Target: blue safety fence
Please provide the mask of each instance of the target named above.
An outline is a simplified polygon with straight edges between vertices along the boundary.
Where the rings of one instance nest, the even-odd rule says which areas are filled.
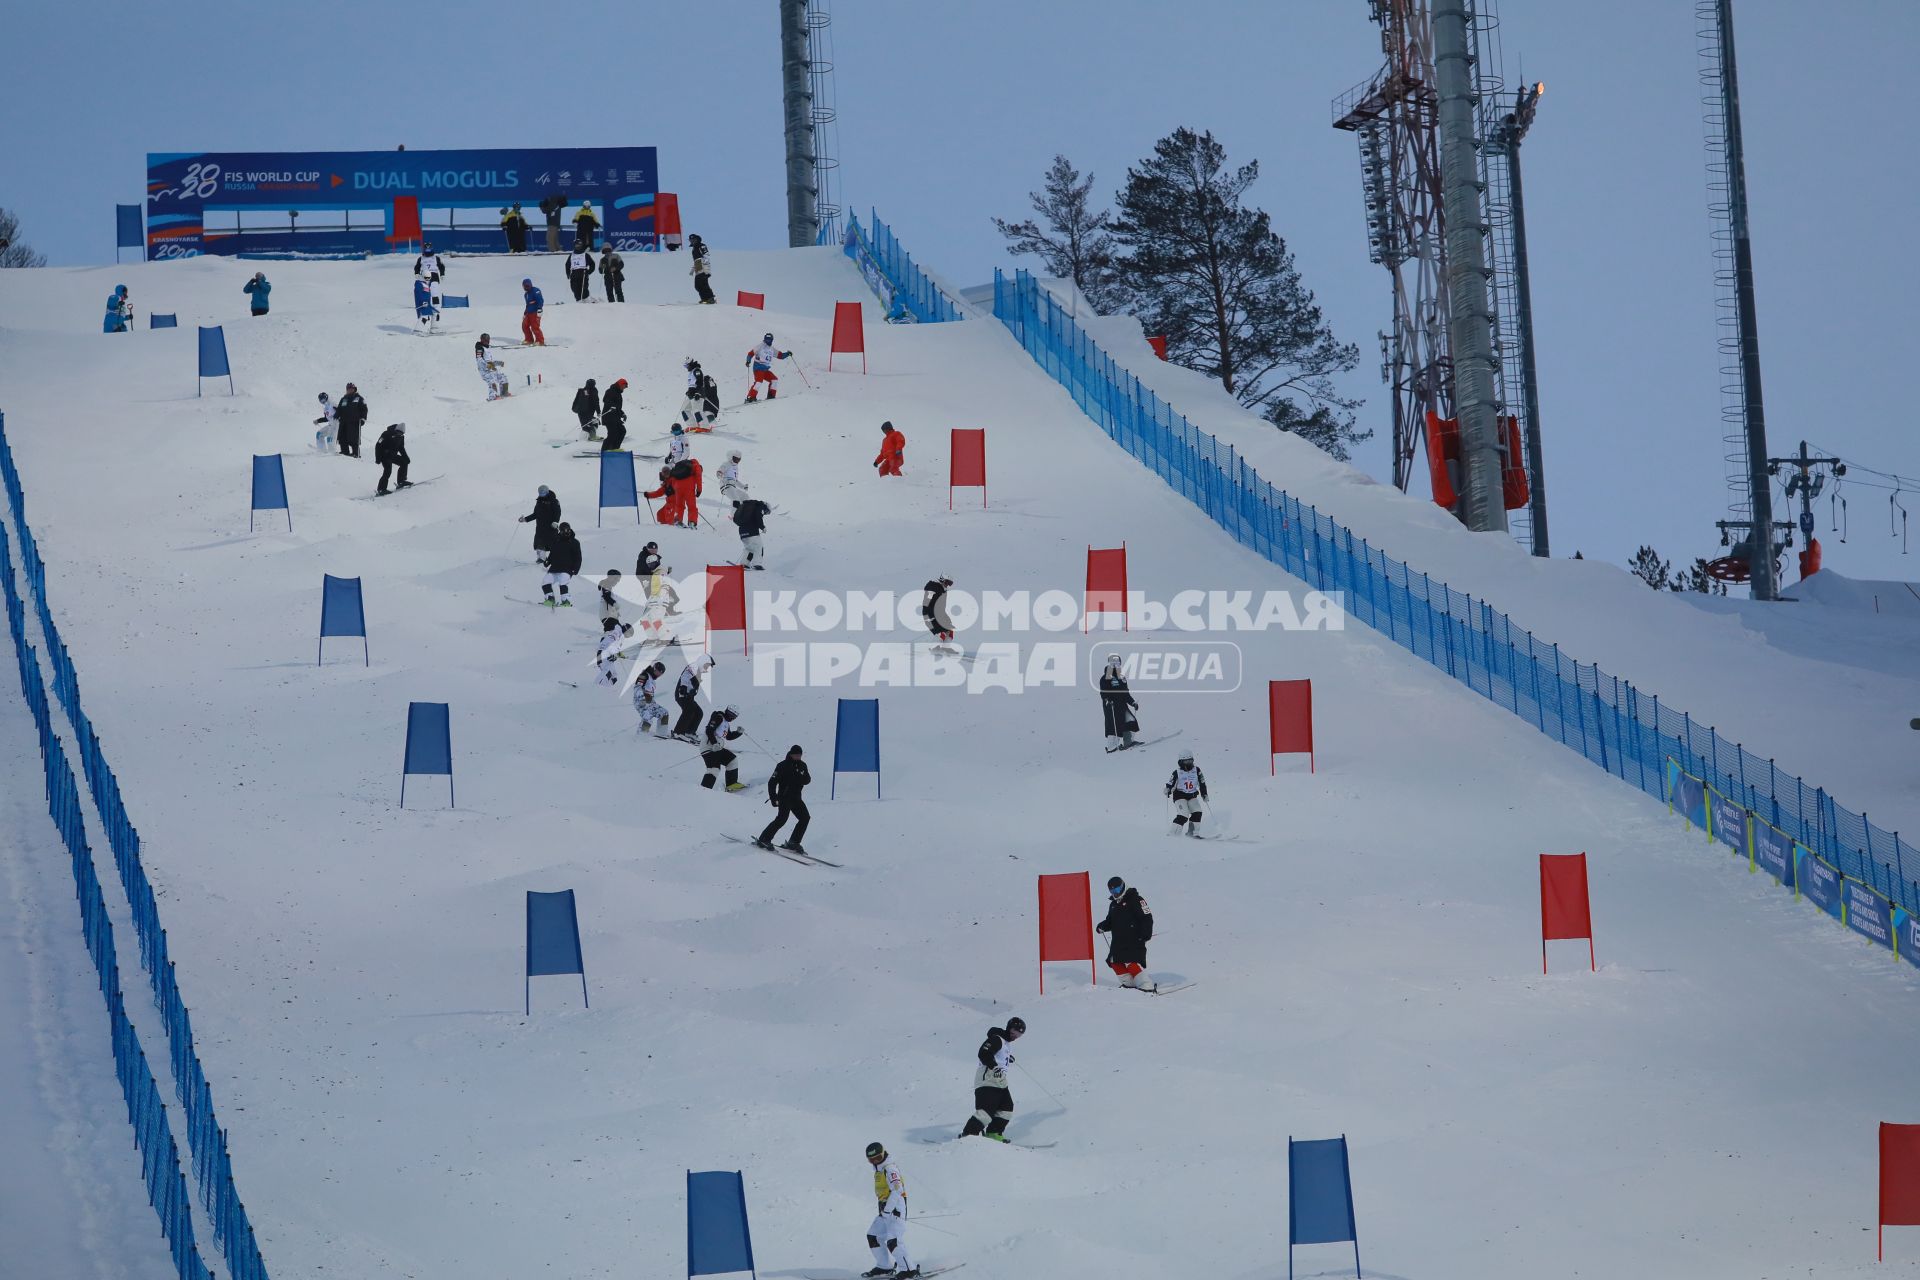
[[[859,268],[883,306],[889,324],[909,320],[920,323],[959,321],[966,316],[957,303],[935,284],[916,263],[883,222],[870,210],[871,230],[863,229],[856,216],[849,215],[844,240],[844,252]]]
[[[29,596],[41,627],[53,675],[53,693],[74,731],[82,768],[129,903],[141,960],[165,1027],[176,1092],[183,1111],[194,1174],[206,1212],[234,1280],[265,1280],[268,1274],[234,1183],[225,1130],[220,1129],[206,1076],[195,1048],[189,1013],[180,992],[152,887],[142,864],[139,837],[126,812],[118,784],[80,700],[76,671],[47,603],[45,566],[27,519],[24,494],[0,414],[0,474],[10,502]],[[9,613],[25,686],[29,664],[22,626],[24,608],[13,585],[9,554],[6,577]],[[41,736],[50,780],[61,771],[71,780],[64,753],[45,727]],[[69,848],[87,848],[76,795]],[[108,1003],[116,1018],[121,1017],[117,976]],[[192,1272],[182,1264],[182,1276],[208,1274],[195,1254]],[[40,682],[38,660],[33,661],[31,684]],[[91,852],[85,854],[86,874],[92,875]],[[35,719],[44,720],[44,692]],[[75,852],[76,876],[80,876],[81,852]],[[82,888],[83,915],[88,909],[86,891]],[[126,1037],[137,1052],[130,1025]],[[49,740],[60,759],[46,751]],[[116,1024],[116,1059],[121,1038]]]
[[[37,654],[28,644],[25,631],[25,606],[16,586],[11,545],[4,522],[0,522],[0,577],[22,694],[33,716],[39,741],[48,811],[69,855],[83,935],[107,1007],[113,1062],[133,1130],[149,1200],[158,1217],[178,1275],[184,1280],[211,1280],[195,1242],[189,1192],[159,1086],[149,1066],[136,1031],[125,1014],[112,927],[86,836],[80,793],[65,751],[55,732]]]
[[[1834,867],[1911,912],[1920,912],[1920,888],[1905,869],[1905,843],[1793,774],[1592,664],[1582,663],[1491,607],[1390,557],[1313,508],[1263,480],[1231,447],[1195,427],[1104,352],[1026,271],[1010,279],[996,270],[994,312],[1032,357],[1112,439],[1251,550],[1320,590],[1343,592],[1348,613],[1611,773],[1664,801],[1667,756]]]

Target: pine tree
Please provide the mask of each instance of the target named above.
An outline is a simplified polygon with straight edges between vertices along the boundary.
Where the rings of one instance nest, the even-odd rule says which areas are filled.
[[[18,217],[10,210],[0,206],[0,268],[31,268],[45,266],[47,261],[45,255],[18,241],[19,227]]]
[[[1641,545],[1628,566],[1633,574],[1641,579],[1653,590],[1665,590],[1673,581],[1670,562],[1661,558],[1651,546]],[[1676,584],[1673,589],[1679,590]]]
[[[1169,359],[1215,377],[1243,405],[1344,461],[1349,447],[1373,434],[1355,427],[1353,411],[1361,402],[1339,395],[1333,379],[1357,364],[1357,348],[1336,341],[1284,241],[1271,229],[1269,215],[1242,200],[1259,173],[1257,161],[1229,171],[1223,147],[1209,134],[1181,128],[1156,143],[1153,154],[1128,172],[1111,228],[1123,252],[1117,263],[1121,283],[1133,297],[1149,332],[1166,334]]]
[[[1124,305],[1124,296],[1116,286],[1113,268],[1113,239],[1109,231],[1110,211],[1091,209],[1088,198],[1095,179],[1091,171],[1083,177],[1064,155],[1056,154],[1045,176],[1041,190],[1030,193],[1030,203],[1043,222],[1027,219],[1013,224],[995,216],[993,221],[1015,255],[1039,255],[1048,276],[1071,280],[1099,313]]]
[[[1685,591],[1722,596],[1728,595],[1726,583],[1714,578],[1709,571],[1709,562],[1703,558],[1696,558],[1683,575],[1677,572],[1673,576],[1671,588],[1675,592]]]

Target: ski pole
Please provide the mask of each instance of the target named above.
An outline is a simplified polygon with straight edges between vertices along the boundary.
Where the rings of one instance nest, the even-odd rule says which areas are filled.
[[[795,364],[796,370],[801,377],[803,384],[811,390],[811,385],[804,372],[804,369],[800,361],[790,353],[787,358]]]
[[[1013,1065],[1047,1096],[1064,1112],[1068,1110],[1065,1104],[1039,1081],[1021,1064],[1015,1059]]]
[[[746,733],[743,729],[743,736],[764,754],[768,755],[770,759],[778,759],[755,738],[749,733]]]

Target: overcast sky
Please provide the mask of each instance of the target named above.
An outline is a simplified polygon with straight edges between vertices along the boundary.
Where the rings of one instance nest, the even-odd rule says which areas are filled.
[[[305,7],[202,0],[189,5],[15,5],[6,20],[0,67],[14,111],[0,138],[0,202],[21,214],[25,237],[61,265],[111,261],[114,202],[140,199],[146,151],[305,150],[568,145],[657,145],[663,183],[716,250],[784,244],[784,185],[775,0],[567,5],[553,10],[488,0],[404,10],[359,0]],[[1338,334],[1363,350],[1349,384],[1378,434],[1355,459],[1378,477],[1389,471],[1375,335],[1390,314],[1386,272],[1367,262],[1355,140],[1329,128],[1329,99],[1371,75],[1381,59],[1364,0],[1050,0],[1046,3],[833,0],[842,169],[848,205],[877,207],[913,252],[952,280],[974,284],[1009,262],[988,217],[1018,214],[1054,152],[1064,152],[1110,192],[1159,136],[1182,124],[1215,132],[1234,162],[1261,162],[1253,198],[1271,213]],[[1554,551],[1624,560],[1644,541],[1676,561],[1719,554],[1712,524],[1726,509],[1694,6],[1686,0],[1614,0],[1605,6],[1504,0],[1502,33],[1511,68],[1549,87],[1524,153]],[[1920,8],[1908,0],[1736,0],[1770,445],[1779,455],[1805,438],[1867,466],[1920,476],[1920,451],[1898,391],[1909,342],[1915,149],[1905,111]],[[1855,576],[1920,578],[1920,545],[1903,557],[1887,492],[1850,482],[1846,545],[1818,504],[1827,564]]]

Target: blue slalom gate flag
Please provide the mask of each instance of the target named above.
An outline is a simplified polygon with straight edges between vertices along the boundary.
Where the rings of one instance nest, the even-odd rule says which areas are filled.
[[[580,974],[584,1007],[589,1006],[574,891],[564,890],[555,892],[528,891],[526,895],[526,958],[525,1009],[530,1016],[530,981],[533,976]]]
[[[149,313],[150,329],[173,328],[178,328],[177,314],[172,313]]]
[[[688,1277],[747,1272],[757,1277],[753,1261],[742,1174],[738,1171],[689,1172],[687,1178]]]
[[[286,510],[289,532],[292,531],[290,514],[281,455],[253,455],[250,506],[250,532],[254,530],[255,513],[262,510]]]
[[[830,799],[835,797],[837,789],[837,775],[841,772],[872,772],[876,779],[876,797],[880,797],[879,699],[839,699],[837,709],[833,771],[834,777],[830,785]]]
[[[412,774],[448,776],[450,807],[454,802],[450,737],[449,705],[444,703],[409,702],[400,804],[404,807],[406,777]]]
[[[210,377],[228,376],[231,394],[235,393],[222,326],[200,326],[198,330],[198,374],[196,384],[196,395],[201,394],[198,381]]]
[[[443,295],[441,302],[442,309],[470,308],[470,296]]]
[[[1289,1278],[1293,1275],[1292,1252],[1295,1245],[1353,1241],[1357,1278],[1360,1272],[1346,1139],[1343,1135],[1335,1139],[1296,1141],[1289,1137]]]
[[[142,206],[138,204],[116,204],[116,261],[120,260],[118,250],[128,247],[144,248],[145,237]]]
[[[323,574],[323,597],[319,644],[317,648],[316,665],[320,665],[324,642],[328,636],[363,638],[363,665],[370,665],[370,652],[367,647],[361,578],[339,578]]]
[[[634,454],[626,451],[602,451],[599,456],[599,508],[632,506],[636,512],[636,523],[640,522],[639,508],[640,504],[634,468]],[[597,510],[596,525],[600,525],[600,514]]]

